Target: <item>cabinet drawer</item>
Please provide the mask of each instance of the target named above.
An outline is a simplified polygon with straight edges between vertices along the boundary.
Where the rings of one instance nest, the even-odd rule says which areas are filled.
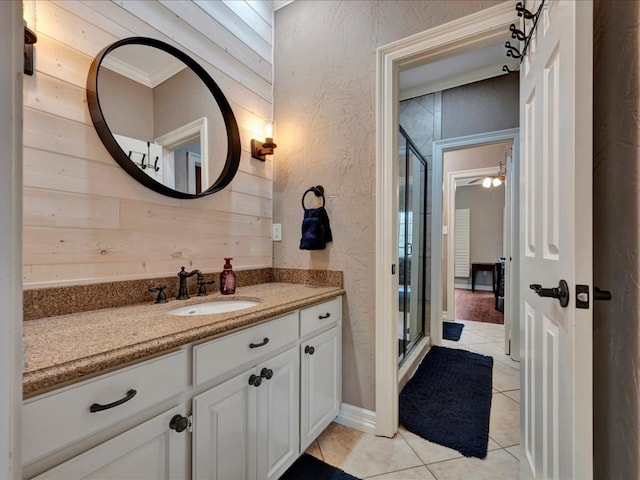
[[[298,313],[295,312],[275,320],[255,326],[243,331],[194,347],[194,386],[197,386],[236,368],[249,363],[294,341],[298,338]]]
[[[301,310],[300,314],[301,332],[301,336],[304,336],[315,331],[338,322],[341,317],[341,296],[334,299],[305,309]]]
[[[64,447],[119,422],[152,406],[183,392],[187,385],[187,356],[185,350],[171,354],[91,379],[76,385],[25,401],[23,408],[22,425],[23,429],[22,442],[23,463],[27,464],[49,453]],[[91,413],[90,409],[94,404],[107,405],[127,398],[131,398],[111,408]]]

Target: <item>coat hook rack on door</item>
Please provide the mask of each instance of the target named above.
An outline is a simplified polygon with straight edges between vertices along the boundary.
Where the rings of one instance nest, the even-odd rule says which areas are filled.
[[[523,60],[528,50],[531,38],[535,30],[546,0],[542,0],[535,14],[525,8],[524,2],[518,2],[515,7],[518,16],[523,18],[522,23],[522,30],[518,29],[515,24],[511,24],[509,28],[512,38],[525,43],[521,52],[516,46],[511,45],[510,41],[505,42],[506,56],[519,60],[517,68],[511,69],[505,64],[501,69],[508,74],[519,70],[519,65]],[[528,34],[526,32],[526,21],[532,21],[533,23]]]

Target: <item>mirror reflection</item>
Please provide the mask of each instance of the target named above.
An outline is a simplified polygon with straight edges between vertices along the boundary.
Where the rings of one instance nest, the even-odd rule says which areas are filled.
[[[131,37],[116,41],[103,49],[92,62],[87,78],[87,103],[96,132],[115,161],[138,182],[159,193],[176,198],[196,198],[220,191],[230,183],[238,171],[241,153],[239,130],[231,106],[216,83],[202,67],[184,52],[162,41],[145,37]]]
[[[100,65],[97,83],[100,104],[104,118],[113,136],[130,161],[149,177],[171,189],[184,193],[197,195],[207,190],[223,171],[228,154],[227,133],[223,115],[215,99],[207,87],[193,71],[173,55],[148,45],[128,44],[114,49],[106,55]]]

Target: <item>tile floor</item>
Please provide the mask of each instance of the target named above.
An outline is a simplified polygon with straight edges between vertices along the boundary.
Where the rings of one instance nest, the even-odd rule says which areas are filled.
[[[494,357],[493,379],[493,393],[490,423],[488,454],[485,459],[465,458],[457,451],[429,442],[400,427],[399,434],[392,439],[370,435],[335,423],[331,424],[311,446],[307,452],[359,478],[371,478],[383,480],[410,480],[414,479],[433,480],[497,480],[518,479],[520,469],[518,457],[520,450],[519,405],[519,364],[503,354],[504,334],[504,325],[467,321],[457,321],[466,324],[459,342],[444,341],[442,345],[453,348],[461,348]]]

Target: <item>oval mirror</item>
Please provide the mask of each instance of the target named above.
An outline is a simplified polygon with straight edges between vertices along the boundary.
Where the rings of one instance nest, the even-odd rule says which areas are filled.
[[[105,147],[120,166],[139,182],[159,193],[177,198],[195,198],[219,191],[231,182],[238,169],[241,151],[238,126],[230,106],[221,90],[204,69],[190,57],[174,47],[161,41],[143,37],[131,37],[116,42],[102,50],[92,62],[87,79],[87,97],[89,109],[94,126]]]

